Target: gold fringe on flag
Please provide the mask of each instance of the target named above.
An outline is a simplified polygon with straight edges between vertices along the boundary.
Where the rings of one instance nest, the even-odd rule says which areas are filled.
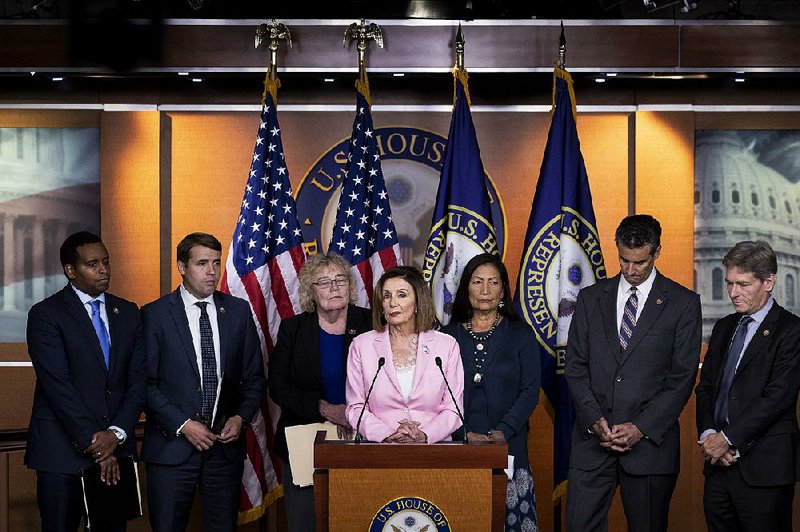
[[[468,73],[466,69],[460,69],[455,66],[453,70],[454,80],[454,84],[453,103],[455,106],[456,92],[456,80],[460,80],[464,88],[465,94],[467,100],[467,104],[471,107],[471,100],[469,92],[468,83]]]
[[[359,68],[359,78],[355,81],[355,86],[358,92],[362,94],[366,100],[369,107],[371,108],[371,98],[368,79],[367,72],[365,67],[362,63]]]
[[[277,96],[278,88],[281,86],[279,78],[271,79],[269,73],[268,73],[264,81],[264,90],[262,96],[262,106],[265,105],[267,94],[271,94],[274,102],[277,106]]]
[[[555,66],[554,71],[552,94],[552,107],[551,112],[556,108],[556,81],[558,77],[566,81],[570,97],[572,109],[573,118],[577,123],[576,101],[573,86],[573,81],[569,72],[564,69]]]

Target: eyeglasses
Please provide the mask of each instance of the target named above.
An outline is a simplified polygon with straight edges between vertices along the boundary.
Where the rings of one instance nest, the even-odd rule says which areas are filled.
[[[343,276],[338,276],[332,279],[326,278],[320,279],[312,284],[320,289],[330,289],[334,284],[338,287],[344,287],[349,282],[347,277]]]

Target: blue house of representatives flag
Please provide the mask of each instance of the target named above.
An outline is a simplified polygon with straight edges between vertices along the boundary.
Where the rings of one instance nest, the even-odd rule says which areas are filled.
[[[343,173],[344,177],[331,241],[327,249],[342,256],[351,264],[356,283],[356,304],[371,308],[373,288],[384,271],[400,263],[400,251],[398,238],[392,218],[388,196],[381,168],[379,152],[370,110],[369,88],[366,72],[362,72],[363,80],[356,83],[357,91],[356,116],[354,120],[347,161]]]
[[[578,291],[606,276],[596,225],[588,179],[577,133],[575,103],[571,75],[565,70],[556,67],[554,74],[554,111],[532,207],[521,260],[515,302],[520,314],[533,328],[540,344],[541,372],[543,401],[554,423],[554,502],[565,494],[570,451],[571,432],[575,414],[564,376],[565,356],[568,330],[575,308]]]
[[[472,257],[484,252],[500,254],[490,207],[490,201],[477,138],[470,111],[466,71],[455,70],[455,101],[434,212],[423,264],[423,276],[431,288],[434,300],[437,320],[441,326],[450,322],[452,305],[463,268]]]

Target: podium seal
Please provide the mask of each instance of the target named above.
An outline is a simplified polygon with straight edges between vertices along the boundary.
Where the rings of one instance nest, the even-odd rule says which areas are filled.
[[[451,528],[445,515],[436,505],[429,501],[421,498],[411,496],[398,498],[388,502],[377,512],[370,525],[369,532],[450,532]]]

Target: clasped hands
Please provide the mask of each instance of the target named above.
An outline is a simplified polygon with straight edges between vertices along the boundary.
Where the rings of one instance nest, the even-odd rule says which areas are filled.
[[[337,434],[340,440],[352,440],[354,436],[354,432],[346,416],[346,405],[342,404],[332,404],[320,398],[319,403],[319,409],[320,415],[330,422],[335,424],[337,429]]]
[[[235,415],[228,419],[219,435],[215,434],[204,424],[194,420],[188,420],[180,430],[181,433],[193,447],[199,451],[205,451],[211,448],[216,441],[225,444],[238,440],[243,426],[243,420],[241,416]]]
[[[729,466],[733,464],[737,461],[736,452],[730,445],[721,432],[714,432],[698,441],[700,451],[705,461],[709,462],[713,465]]]
[[[392,434],[383,440],[384,443],[427,443],[427,435],[420,428],[420,422],[407,419],[403,419],[398,422],[398,429]]]
[[[113,455],[118,445],[116,434],[109,430],[95,432],[92,436],[90,446],[86,449],[85,453],[93,458],[100,468],[100,475],[101,481],[108,485],[114,485],[118,483],[120,478],[120,474],[116,456]]]
[[[592,425],[592,430],[600,440],[600,446],[608,450],[618,452],[628,452],[639,442],[644,435],[633,423],[627,422],[622,424],[614,425],[610,428],[606,419],[602,417]]]

